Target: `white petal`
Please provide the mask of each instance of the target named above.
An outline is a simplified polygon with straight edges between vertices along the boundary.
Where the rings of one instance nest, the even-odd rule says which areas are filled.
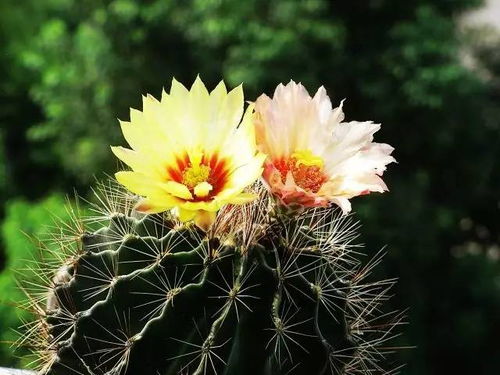
[[[319,119],[321,123],[326,123],[329,119],[331,115],[332,111],[332,105],[324,87],[322,85],[317,91],[314,97],[313,96],[313,101],[316,105],[317,111],[318,111]]]
[[[323,152],[323,154],[326,166],[326,170],[329,175],[335,175],[339,164],[351,157],[368,145],[373,139],[373,134],[380,129],[380,124],[375,124],[371,122],[351,122],[347,123],[341,123],[334,128],[333,138],[330,144]]]
[[[332,199],[331,202],[339,206],[342,210],[344,215],[348,214],[351,211],[352,207],[350,202],[347,198],[343,197],[336,197]]]

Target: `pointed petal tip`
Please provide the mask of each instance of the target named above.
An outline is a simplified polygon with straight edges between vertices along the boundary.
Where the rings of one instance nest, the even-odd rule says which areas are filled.
[[[179,81],[174,77],[172,78],[171,87],[171,92],[177,88],[185,90],[187,90],[185,86]]]
[[[202,85],[204,86],[203,80],[201,78],[199,73],[197,74],[192,86],[198,85]]]
[[[225,94],[227,94],[227,88],[225,84],[224,80],[221,80],[216,86],[210,93],[211,95],[219,91],[220,90]]]
[[[240,84],[236,86],[231,90],[229,91],[228,95],[234,95],[241,96],[241,97],[243,101],[243,94],[244,96],[243,89],[243,85],[241,82]]]
[[[207,96],[209,95],[208,91],[204,83],[200,77],[200,75],[198,74],[189,91],[190,91],[191,95],[193,93],[201,94],[200,93]]]

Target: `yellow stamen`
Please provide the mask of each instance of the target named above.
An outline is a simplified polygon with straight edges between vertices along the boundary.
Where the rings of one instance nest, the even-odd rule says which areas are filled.
[[[201,183],[206,182],[209,176],[211,171],[210,167],[202,164],[192,165],[184,170],[182,174],[182,183],[189,188],[194,188]]]
[[[300,167],[302,165],[310,167],[311,166],[315,166],[321,168],[323,168],[324,164],[324,162],[322,158],[313,154],[310,150],[297,150],[291,155],[296,161],[296,167]]]

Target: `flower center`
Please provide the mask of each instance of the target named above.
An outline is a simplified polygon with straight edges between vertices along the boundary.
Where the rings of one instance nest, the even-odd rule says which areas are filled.
[[[302,165],[307,166],[314,166],[318,167],[322,169],[324,165],[323,159],[320,157],[315,155],[309,150],[297,150],[291,155],[296,161],[296,165],[298,166]]]
[[[208,165],[200,164],[198,165],[192,165],[186,168],[182,173],[182,183],[189,188],[193,188],[202,182],[206,182],[210,175],[211,169]]]
[[[209,201],[226,188],[230,174],[230,165],[227,159],[219,157],[217,153],[207,155],[200,151],[195,150],[189,153],[187,152],[177,157],[176,162],[166,167],[169,179],[183,185],[188,188],[193,197],[189,200],[194,202],[205,201]]]
[[[208,196],[213,189],[213,186],[207,181],[210,177],[211,172],[211,168],[209,166],[202,164],[190,164],[182,173],[182,183],[189,188],[189,189],[196,197],[200,198],[204,198]]]
[[[305,190],[313,193],[317,193],[321,187],[328,179],[326,175],[323,171],[324,162],[320,157],[313,155],[311,151],[307,150],[296,150],[289,159],[284,159],[274,164],[281,174],[282,182],[286,183],[286,179],[289,172],[291,173],[296,184]]]

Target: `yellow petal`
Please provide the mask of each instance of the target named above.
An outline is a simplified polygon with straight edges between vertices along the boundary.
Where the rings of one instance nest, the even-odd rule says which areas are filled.
[[[150,175],[158,180],[162,180],[166,178],[166,173],[164,169],[158,168],[157,163],[153,163],[147,154],[142,154],[136,151],[132,150],[122,147],[115,147],[111,146],[112,151],[118,159],[122,161],[130,167],[136,172],[141,172]]]
[[[178,81],[174,78],[173,78],[171,86],[170,97],[182,97],[180,98],[187,96],[188,92],[188,91],[184,85],[183,85]]]
[[[206,117],[200,117],[206,124],[199,129],[200,132],[199,141],[208,153],[224,151],[226,144],[231,144],[233,135],[242,115],[244,106],[243,90],[241,85],[233,89],[229,93],[225,92],[225,87],[220,84],[210,95],[210,99],[207,104],[203,103],[198,104],[197,108],[201,108],[205,105]]]
[[[232,136],[228,138],[226,143],[222,148],[222,152],[230,154],[233,158],[237,159],[239,164],[243,164],[255,155],[256,151],[255,132],[255,127],[253,123],[252,117],[253,105],[249,105],[246,111],[242,122],[235,132],[233,132]]]
[[[138,127],[133,125],[131,122],[123,121],[119,121],[121,128],[121,130],[123,134],[125,139],[127,142],[132,148],[137,150],[140,149],[142,144],[143,144],[142,140],[143,138],[140,133]]]
[[[182,208],[195,211],[202,210],[214,212],[219,210],[224,203],[217,200],[212,200],[210,201],[206,201],[196,202],[186,201],[179,205],[182,207]]]
[[[244,96],[242,83],[228,93],[225,104],[224,113],[226,116],[229,123],[234,126],[239,123],[243,114],[243,110]]]
[[[195,220],[195,224],[201,229],[205,231],[209,231],[208,230],[215,220],[216,218],[216,212],[212,212],[201,210],[196,212],[196,215],[194,219]]]
[[[228,185],[232,188],[239,189],[239,191],[243,190],[247,186],[248,186],[258,179],[262,175],[263,169],[263,164],[267,156],[263,153],[259,153],[249,161],[244,164],[240,164],[240,166],[230,175],[230,179]],[[221,192],[222,196],[224,196],[223,193],[225,192]]]
[[[136,151],[125,148],[120,146],[116,147],[117,146],[111,146],[111,149],[115,156],[130,167],[135,171],[140,171],[141,167],[145,164],[143,159]]]
[[[253,143],[255,143],[255,127],[253,123],[253,115],[255,107],[255,103],[251,103],[247,108],[244,115],[242,122],[238,129],[242,129],[245,133],[249,140]]]
[[[196,215],[196,211],[187,210],[180,207],[176,207],[174,210],[174,214],[178,217],[180,221],[185,222],[192,220],[195,216]]]
[[[154,203],[147,199],[141,199],[136,205],[134,208],[136,211],[148,214],[152,214],[157,213],[164,212],[170,209],[171,207],[167,206],[155,205]]]
[[[121,171],[116,173],[115,172],[115,177],[119,183],[123,185],[135,194],[147,196],[157,192],[160,188],[157,182],[149,176],[139,172],[125,171]]]
[[[155,97],[150,94],[142,95],[143,111],[141,111],[145,114],[147,113],[156,112],[160,107],[160,103]]]
[[[213,221],[216,211],[226,204],[241,204],[251,201],[255,196],[241,192],[261,175],[263,162],[266,156],[258,153],[255,143],[255,132],[252,120],[253,105],[249,105],[239,127],[244,108],[243,90],[241,85],[228,92],[224,82],[220,82],[210,94],[198,76],[189,90],[173,78],[170,93],[162,91],[161,102],[149,95],[143,97],[143,112],[133,109],[130,113],[130,122],[122,122],[122,130],[132,149],[117,147],[111,148],[117,157],[131,167],[133,171],[124,171],[117,174],[118,181],[133,192],[146,198],[140,206],[146,212],[154,212],[176,207],[182,219],[187,220],[198,216],[199,225],[205,228]],[[218,186],[212,186],[209,182],[210,167],[203,165],[204,156],[208,158],[217,157],[225,162],[229,178],[223,189],[215,197],[210,196]],[[185,169],[181,171],[183,180],[178,182],[170,180],[169,170],[179,168],[178,158],[184,158],[186,152],[189,159],[191,174]],[[205,202],[193,201],[193,196],[207,198]]]
[[[156,157],[162,157],[160,160],[164,159],[163,155],[167,155],[170,153],[165,153],[165,149],[170,150],[171,146],[166,137],[161,134],[159,129],[155,127],[145,125],[146,121],[140,116],[134,116],[134,121],[129,122],[125,121],[119,121],[123,135],[129,145],[136,151],[142,151]]]
[[[150,177],[142,173],[129,171],[121,171],[114,174],[118,182],[123,185],[132,192],[139,195],[146,196],[151,204],[155,206],[167,207],[171,208],[180,202],[175,196],[171,196],[164,186],[165,184],[157,181]]]
[[[217,105],[217,103],[221,103],[221,101],[225,98],[227,94],[227,90],[225,85],[223,81],[220,81],[218,85],[216,87],[210,94],[211,99],[212,101],[212,105]]]
[[[161,102],[163,102],[167,100],[168,100],[169,95],[168,94],[163,87],[162,91]]]
[[[176,197],[189,200],[194,198],[193,197],[188,188],[184,185],[174,181],[169,181],[162,184],[162,187],[170,194],[171,194]]]
[[[132,108],[130,110],[130,122],[133,123],[142,123],[144,119],[144,114],[142,111]]]
[[[206,87],[198,75],[195,80],[191,88],[190,93],[195,103],[201,101],[203,101],[208,100],[209,96],[208,89],[207,91]]]
[[[239,205],[248,203],[253,201],[258,197],[256,194],[250,193],[240,193],[234,197],[227,200],[227,203],[232,204]]]
[[[190,160],[192,167],[196,167],[195,168],[199,166],[202,160],[204,154],[200,147],[197,147],[197,148],[189,150],[188,151],[189,160]]]

